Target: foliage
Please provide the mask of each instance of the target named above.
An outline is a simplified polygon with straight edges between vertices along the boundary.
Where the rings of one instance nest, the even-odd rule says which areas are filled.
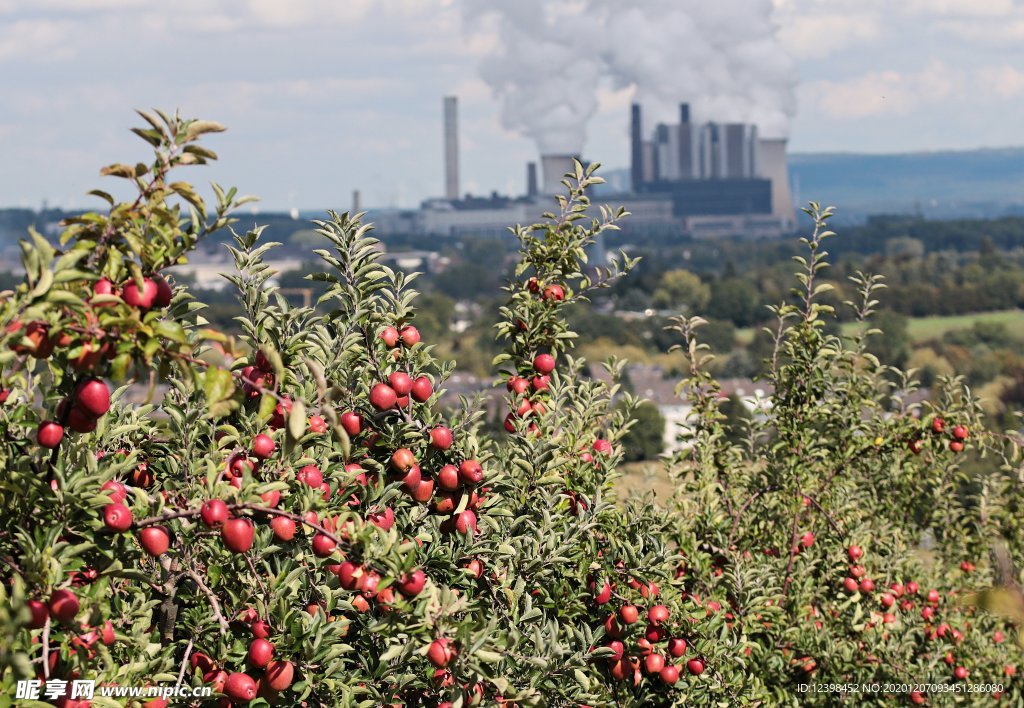
[[[137,133],[155,148],[153,164],[107,168],[139,191],[131,204],[97,193],[111,208],[66,222],[58,250],[34,233],[22,246],[27,278],[0,301],[0,463],[4,466],[0,513],[15,522],[0,528],[0,692],[10,696],[19,678],[82,677],[107,683],[211,685],[238,704],[325,705],[693,705],[818,700],[795,691],[810,676],[836,681],[949,679],[938,646],[986,682],[1020,661],[1020,648],[990,638],[1014,627],[1012,566],[1021,564],[1019,506],[1012,446],[981,430],[977,404],[957,379],[947,379],[934,409],[901,404],[915,384],[868,353],[866,333],[849,348],[825,329],[823,227],[808,241],[795,304],[779,304],[770,371],[775,397],[754,416],[724,416],[697,333],[701,318],[680,318],[675,326],[691,368],[682,386],[695,407],[686,450],[669,462],[679,488],[667,511],[637,496],[620,504],[613,488],[631,437],[654,432],[649,410],[621,384],[625,362],[609,359],[603,383],[586,377],[567,314],[637,265],[623,253],[602,269],[586,264],[586,248],[627,214],[590,204],[596,166],[576,164],[555,209],[538,224],[515,228],[520,257],[498,313],[496,366],[507,390],[505,435],[484,435],[484,402],[470,399],[446,418],[436,405],[454,365],[440,360],[416,324],[416,276],[387,268],[361,215],[332,213],[314,225],[319,238],[316,307],[296,307],[278,291],[264,258],[276,247],[259,228],[230,236],[235,272],[229,275],[242,309],[237,339],[209,327],[202,305],[180,284],[173,292],[163,270],[186,259],[204,236],[229,226],[242,199],[216,186],[213,213],[190,185],[170,179],[177,167],[216,159],[197,139],[221,126],[157,113]],[[893,621],[872,612],[878,593],[839,590],[849,544],[863,545],[866,574],[942,590],[936,603],[907,594],[907,602],[937,607],[946,629],[907,610]],[[966,445],[998,463],[967,469],[949,448],[960,424],[971,430]],[[856,276],[861,320],[873,311],[877,280]],[[1003,582],[976,600],[1007,617],[956,603],[951,593],[990,586]],[[984,553],[999,538],[1010,548],[1001,575]],[[429,332],[440,328],[449,306],[435,300]],[[146,402],[129,400],[142,381],[151,386]],[[962,579],[948,569],[960,561],[976,564]],[[917,550],[931,536],[930,566]],[[1019,688],[1006,680],[1007,698],[1020,701]]]

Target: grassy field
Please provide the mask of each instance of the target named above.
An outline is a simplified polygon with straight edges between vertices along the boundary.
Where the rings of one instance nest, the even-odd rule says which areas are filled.
[[[661,462],[656,461],[623,464],[619,470],[624,476],[616,482],[616,488],[620,497],[624,498],[634,492],[640,493],[653,492],[657,500],[664,502],[672,495],[672,485]]]
[[[1008,310],[952,316],[940,316],[917,318],[910,318],[908,322],[908,333],[913,341],[918,342],[939,338],[947,332],[962,329],[968,329],[976,322],[1000,323],[1005,325],[1012,336],[1024,339],[1024,310]],[[754,328],[737,329],[736,338],[740,344],[747,345],[752,341],[755,333]],[[852,334],[858,326],[855,322],[842,325],[844,334]]]

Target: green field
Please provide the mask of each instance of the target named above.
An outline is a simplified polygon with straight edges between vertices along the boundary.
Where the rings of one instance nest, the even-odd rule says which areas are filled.
[[[970,328],[976,322],[999,323],[1005,325],[1012,336],[1024,339],[1024,310],[1015,309],[1000,311],[951,316],[940,316],[917,318],[910,318],[908,322],[908,333],[913,341],[918,342],[939,338],[948,331]],[[737,329],[736,338],[740,344],[747,345],[752,341],[755,332],[754,328]],[[852,334],[859,325],[855,323],[843,324],[843,334]]]

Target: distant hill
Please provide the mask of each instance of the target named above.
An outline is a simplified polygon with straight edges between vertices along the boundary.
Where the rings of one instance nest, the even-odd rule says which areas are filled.
[[[856,218],[878,213],[918,213],[929,218],[989,217],[1024,214],[1024,148],[988,149],[891,154],[827,153],[797,153],[789,155],[790,178],[794,188],[794,199],[805,202],[812,199],[836,205],[843,216]]]

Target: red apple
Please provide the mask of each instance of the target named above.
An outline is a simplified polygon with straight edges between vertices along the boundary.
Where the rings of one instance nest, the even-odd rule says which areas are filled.
[[[165,308],[169,306],[173,297],[173,290],[164,278],[159,275],[154,275],[153,280],[156,286],[156,291],[154,299],[155,306],[159,308]]]
[[[961,425],[956,425],[952,430],[952,436],[957,440],[963,441],[967,439],[969,434],[968,430],[965,426]]]
[[[204,524],[208,527],[214,527],[219,525],[228,519],[229,513],[228,507],[224,501],[220,499],[212,499],[205,502],[200,509],[200,516]]]
[[[417,328],[411,325],[407,325],[400,330],[399,334],[402,342],[406,346],[410,348],[421,341],[421,336]]]
[[[431,445],[435,448],[443,451],[449,449],[453,443],[453,435],[451,430],[444,426],[437,426],[430,431],[430,435]]]
[[[639,615],[639,611],[637,607],[630,604],[622,606],[619,611],[619,616],[623,623],[627,625],[631,625],[638,621]]]
[[[68,411],[66,420],[67,426],[73,431],[79,433],[88,433],[94,431],[97,426],[97,419],[87,412],[75,406]]]
[[[398,344],[400,337],[398,330],[392,326],[388,326],[381,330],[378,336],[385,344],[389,348],[394,348]]]
[[[550,374],[555,369],[555,358],[550,354],[539,354],[534,358],[533,365],[535,370],[542,375]]]
[[[287,661],[271,661],[267,666],[264,675],[264,680],[269,687],[276,691],[283,691],[291,686],[294,676],[294,668],[292,663]]]
[[[459,476],[459,470],[455,465],[449,464],[443,466],[437,473],[436,478],[437,486],[441,489],[447,491],[453,491],[458,489],[460,483]]]
[[[263,668],[267,666],[273,657],[274,651],[274,647],[272,643],[262,638],[258,638],[253,640],[249,646],[247,657],[250,664],[255,667],[259,668]]]
[[[682,657],[686,650],[687,644],[685,640],[681,638],[673,638],[669,640],[668,647],[668,653],[672,656],[676,658]]]
[[[521,395],[527,391],[529,387],[529,381],[525,378],[518,376],[513,376],[508,381],[506,385],[508,391]]]
[[[306,465],[300,469],[296,475],[296,479],[306,484],[315,489],[319,489],[324,482],[322,473],[316,465]]]
[[[104,382],[96,378],[90,378],[78,385],[75,392],[75,405],[88,413],[95,418],[103,416],[110,409],[110,390]]]
[[[407,448],[400,448],[395,450],[390,459],[391,468],[399,472],[405,472],[412,468],[416,463],[416,459],[412,451]]]
[[[327,422],[320,416],[314,415],[309,417],[308,421],[308,425],[310,432],[317,434],[325,433],[327,428]]]
[[[126,505],[119,503],[112,503],[105,506],[103,511],[104,517],[104,522],[107,528],[119,532],[123,532],[130,528],[133,522],[133,516],[131,511]]]
[[[423,590],[426,578],[424,571],[420,569],[416,569],[410,573],[404,574],[400,577],[396,585],[399,591],[407,597],[415,597]]]
[[[679,679],[679,667],[672,665],[666,665],[660,671],[659,676],[663,682],[669,685],[673,685],[677,683]]]
[[[564,290],[560,285],[552,284],[545,287],[543,293],[543,299],[558,302],[564,300]]]
[[[253,439],[251,446],[251,452],[254,457],[263,460],[268,459],[275,451],[276,445],[271,437],[265,434],[258,434]]]
[[[157,295],[158,288],[156,283],[151,278],[143,278],[143,288],[139,287],[134,279],[129,280],[122,288],[122,298],[129,305],[144,310],[148,310],[154,306]]]
[[[382,383],[377,383],[371,390],[369,398],[372,405],[380,411],[388,410],[396,406],[398,398],[397,393],[389,385]]]
[[[648,610],[648,619],[653,625],[657,626],[668,620],[670,615],[669,610],[665,605],[655,605]]]
[[[649,675],[658,674],[665,666],[665,660],[662,655],[655,653],[649,653],[644,659],[644,669]]]
[[[340,422],[343,428],[350,437],[354,437],[360,434],[362,430],[363,420],[361,415],[352,411],[345,411],[340,417]]]
[[[695,659],[688,660],[687,665],[687,670],[693,675],[700,675],[704,672],[705,668],[704,662],[700,659]]]
[[[63,437],[64,429],[61,425],[52,421],[43,421],[39,426],[37,432],[37,441],[42,447],[50,449],[56,448],[60,443]]]
[[[314,554],[318,557],[323,558],[328,557],[334,553],[337,545],[331,538],[321,533],[317,533],[312,540],[312,549]]]
[[[612,586],[606,579],[598,591],[596,583],[592,584],[591,591],[594,592],[594,602],[599,605],[607,604],[611,600],[612,592]]]
[[[254,539],[254,527],[252,522],[247,518],[233,518],[224,522],[221,528],[221,533],[222,539],[226,547],[231,551],[237,553],[242,553],[249,550],[252,546]]]
[[[423,504],[429,503],[433,496],[435,482],[433,479],[423,478],[414,489],[409,490],[411,497],[416,501]]]
[[[79,612],[80,606],[79,601],[75,594],[69,589],[59,589],[53,591],[49,599],[48,608],[51,618],[59,622],[67,624],[71,622]]]
[[[410,394],[415,401],[422,403],[427,401],[432,396],[433,390],[431,381],[425,376],[420,376],[414,380],[412,386]]]
[[[226,679],[223,692],[232,700],[241,703],[248,703],[256,697],[257,693],[257,684],[250,676],[244,673],[232,673]]]
[[[450,642],[446,639],[440,638],[435,640],[428,646],[427,657],[431,664],[438,668],[444,668],[452,661],[456,654],[454,648],[450,646]]]
[[[38,600],[27,600],[26,605],[30,614],[30,620],[28,626],[32,629],[42,629],[45,625],[46,620],[49,613],[47,606],[42,602]]]
[[[460,463],[458,470],[459,477],[462,482],[469,485],[478,483],[482,481],[483,475],[482,467],[479,462],[473,459],[469,459]]]
[[[151,556],[156,557],[161,555],[168,550],[170,543],[170,537],[168,532],[165,528],[158,526],[149,526],[140,530],[138,533],[140,543],[145,551]]]
[[[107,492],[112,502],[116,503],[120,503],[125,501],[127,497],[127,491],[125,486],[119,482],[111,480],[103,484],[101,488],[101,492]]]
[[[849,547],[847,551],[849,557],[851,561],[855,562],[860,559],[863,555],[863,551],[861,547],[855,545]]]
[[[398,396],[403,396],[409,394],[412,389],[413,381],[411,377],[406,373],[402,371],[395,371],[388,376],[388,383]]]
[[[289,541],[294,538],[296,531],[296,523],[290,518],[283,516],[276,516],[269,522],[275,538],[281,541]]]
[[[385,507],[383,510],[371,513],[367,516],[367,520],[385,531],[389,531],[394,526],[395,518],[393,510],[389,507]]]

